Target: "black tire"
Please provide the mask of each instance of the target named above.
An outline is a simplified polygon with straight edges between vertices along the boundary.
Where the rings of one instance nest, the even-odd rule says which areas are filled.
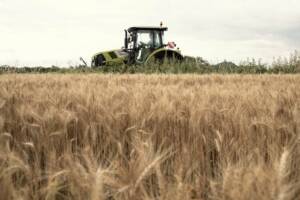
[[[160,51],[162,52],[158,52],[155,56],[155,62],[161,64],[168,63],[166,64],[175,63],[181,63],[183,60],[183,56],[180,54],[176,52],[172,51]]]

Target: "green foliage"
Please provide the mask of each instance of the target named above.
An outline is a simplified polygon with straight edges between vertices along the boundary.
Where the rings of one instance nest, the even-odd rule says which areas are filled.
[[[264,64],[261,60],[249,59],[242,62],[238,65],[232,62],[225,61],[218,64],[212,65],[200,57],[193,57],[187,56],[181,63],[175,62],[153,63],[149,63],[146,65],[115,65],[105,66],[97,68],[92,68],[84,66],[71,67],[67,68],[61,68],[56,66],[48,67],[22,67],[0,66],[0,74],[7,73],[143,73],[147,74],[152,73],[179,74],[189,73],[204,74],[212,73],[231,74],[233,73],[238,74],[256,74],[271,73],[275,74],[284,73],[300,73],[300,54],[296,51],[291,54],[289,58],[279,58],[273,61],[271,65]]]
[[[279,57],[279,58],[273,61],[272,66],[273,66],[272,69],[269,69],[274,73],[299,73],[300,71],[300,55],[298,51],[296,51],[290,55],[289,59],[285,58],[283,58]]]

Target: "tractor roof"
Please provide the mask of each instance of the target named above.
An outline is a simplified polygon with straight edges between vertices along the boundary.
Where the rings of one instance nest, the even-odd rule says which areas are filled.
[[[144,26],[140,26],[138,27],[130,27],[128,30],[128,32],[132,32],[142,30],[151,30],[162,31],[166,31],[169,29],[166,27],[158,27],[160,26],[156,27]]]

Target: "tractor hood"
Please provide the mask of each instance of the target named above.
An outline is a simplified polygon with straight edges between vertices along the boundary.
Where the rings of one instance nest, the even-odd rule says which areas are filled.
[[[92,67],[98,66],[111,65],[120,65],[125,63],[128,57],[128,53],[126,52],[122,49],[116,49],[118,50],[114,50],[108,51],[100,52],[96,54],[92,57]]]

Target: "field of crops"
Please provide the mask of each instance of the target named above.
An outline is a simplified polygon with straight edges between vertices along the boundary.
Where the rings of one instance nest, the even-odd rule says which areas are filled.
[[[108,75],[52,75],[0,75],[0,199],[43,199],[52,200],[56,199],[125,200],[269,200],[289,200],[300,199],[300,75]]]

